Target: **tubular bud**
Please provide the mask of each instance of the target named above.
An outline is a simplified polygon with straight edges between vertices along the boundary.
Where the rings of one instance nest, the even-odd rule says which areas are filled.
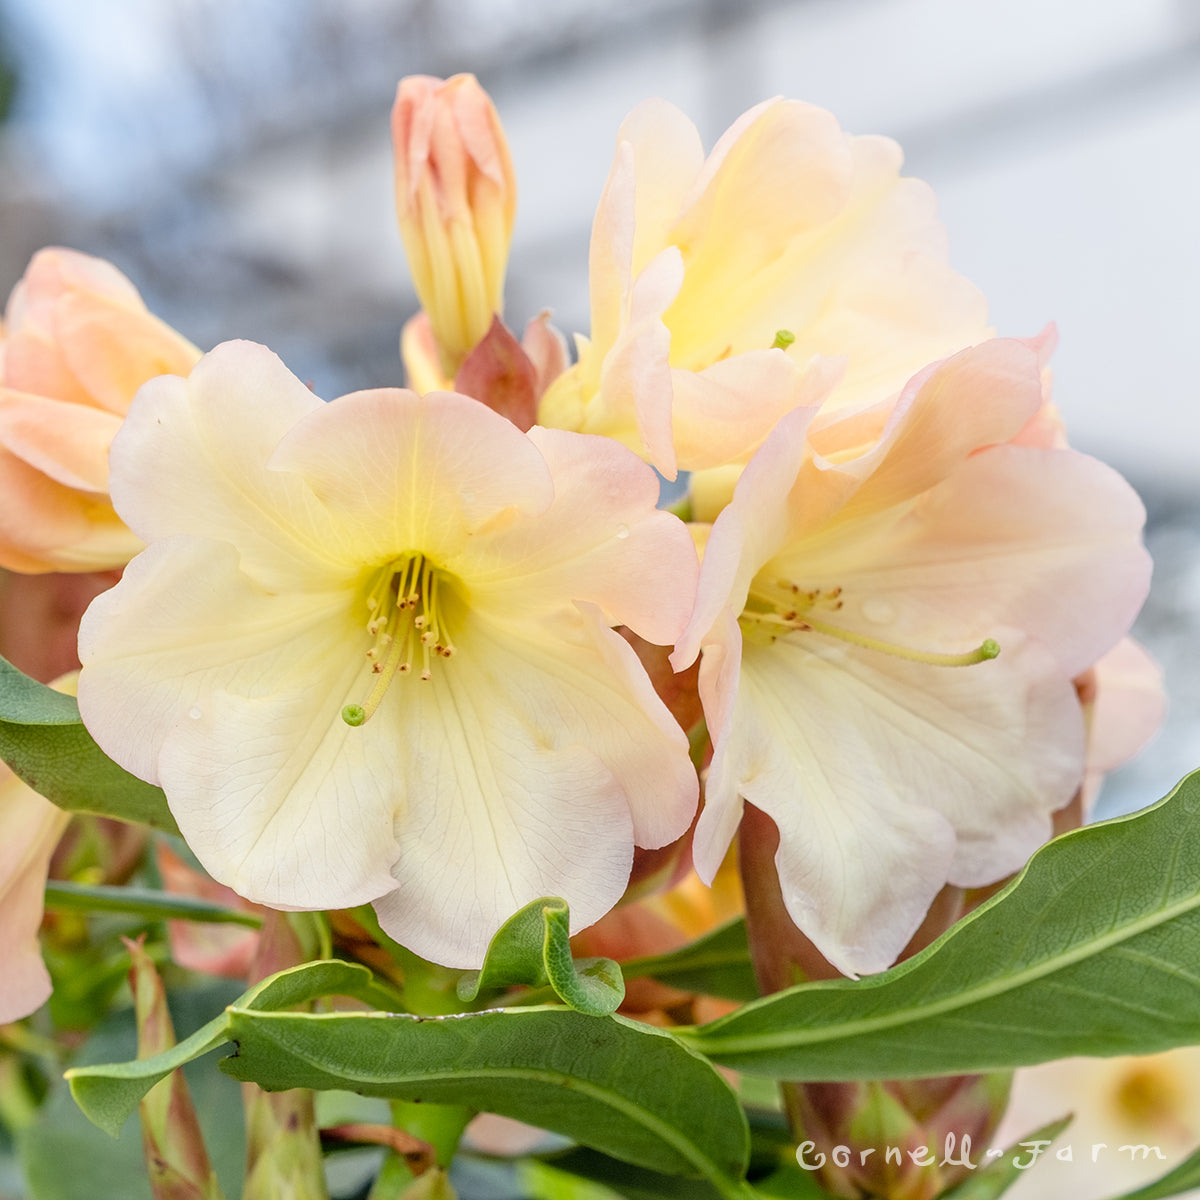
[[[494,316],[502,312],[502,295],[515,209],[515,179],[506,140],[491,100],[472,75],[461,74],[444,81],[427,76],[411,76],[400,82],[392,115],[397,215],[417,294],[429,320],[446,378],[453,378],[466,355],[486,334]]]

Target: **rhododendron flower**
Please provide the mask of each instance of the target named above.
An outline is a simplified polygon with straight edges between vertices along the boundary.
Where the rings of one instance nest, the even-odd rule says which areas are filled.
[[[862,448],[847,453],[847,422],[799,410],[784,418],[748,466],[706,545],[695,613],[672,661],[684,667],[704,648],[699,687],[715,748],[692,852],[702,877],[711,876],[735,833],[745,800],[767,813],[779,827],[778,867],[785,905],[793,919],[831,963],[847,974],[879,971],[894,961],[942,885],[982,886],[1015,870],[1050,833],[1050,813],[1068,802],[1084,778],[1084,727],[1073,680],[1121,639],[1145,596],[1150,564],[1139,539],[1145,510],[1123,480],[1106,466],[1068,449],[1009,445],[1042,404],[1038,345],[998,340],[964,351],[922,372],[881,409],[882,433]]]
[[[515,179],[505,136],[490,98],[471,74],[461,74],[444,81],[429,76],[410,76],[400,82],[392,114],[397,215],[415,287],[447,379],[452,379],[469,351],[486,335],[494,316],[502,313],[502,296],[516,203]]]
[[[5,343],[0,361],[0,565],[20,572],[93,571],[122,566],[142,545],[114,513],[108,495],[108,448],[137,389],[147,380],[165,372],[186,374],[201,352],[148,311],[132,283],[109,262],[69,250],[50,247],[37,253],[7,302]]]
[[[661,99],[637,107],[621,127],[615,159],[595,217],[590,252],[591,338],[579,338],[579,362],[549,389],[539,412],[543,424],[613,435],[667,473],[745,462],[783,413],[810,402],[804,379],[814,356],[836,356],[845,371],[826,408],[868,405],[891,395],[921,366],[989,336],[983,297],[947,265],[946,241],[928,185],[899,175],[902,153],[887,137],[848,137],[829,113],[805,103],[773,99],[750,110],[724,134],[706,161],[696,129],[684,115]]]
[[[112,450],[116,510],[150,546],[84,615],[80,712],[102,748],[133,773],[162,786],[186,840],[210,874],[252,901],[285,907],[334,908],[374,901],[386,931],[424,956],[454,966],[478,966],[492,934],[514,910],[542,895],[563,895],[579,928],[596,919],[621,897],[635,846],[663,846],[689,827],[698,788],[683,735],[657,698],[631,647],[609,626],[623,623],[653,642],[672,642],[685,624],[697,570],[692,543],[679,520],[655,509],[657,482],[645,464],[614,442],[557,431],[521,431],[474,400],[448,392],[424,397],[396,389],[359,392],[323,405],[262,346],[228,342],[204,358],[187,380],[165,376],[142,389]]]

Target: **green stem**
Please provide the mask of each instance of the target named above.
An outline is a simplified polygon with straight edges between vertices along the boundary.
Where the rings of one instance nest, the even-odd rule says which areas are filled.
[[[55,911],[112,912],[128,913],[152,919],[175,919],[214,923],[230,923],[255,928],[262,927],[262,918],[256,914],[229,909],[197,898],[175,895],[150,889],[83,884],[54,880],[47,882],[44,906]]]

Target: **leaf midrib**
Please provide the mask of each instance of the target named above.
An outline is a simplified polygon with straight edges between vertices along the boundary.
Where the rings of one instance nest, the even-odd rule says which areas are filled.
[[[626,1100],[620,1092],[608,1090],[587,1080],[547,1069],[506,1067],[473,1067],[469,1070],[449,1068],[435,1071],[423,1070],[416,1074],[405,1074],[383,1077],[345,1069],[334,1072],[311,1055],[276,1042],[294,1060],[304,1062],[325,1074],[361,1083],[412,1084],[417,1085],[445,1080],[462,1082],[465,1076],[544,1082],[588,1095],[592,1099],[625,1115],[633,1122],[651,1131],[724,1193],[728,1192],[731,1179],[714,1160],[705,1156],[699,1146],[689,1140],[679,1131],[647,1110]],[[233,1013],[247,1013],[253,1016],[255,1024],[265,1031],[274,1015],[243,1009],[229,1009]],[[237,1041],[231,1030],[231,1040]]]
[[[918,1005],[880,1016],[813,1028],[770,1034],[748,1034],[725,1038],[704,1034],[702,1027],[693,1031],[677,1030],[676,1035],[706,1054],[728,1054],[775,1050],[810,1045],[878,1032],[926,1020],[1018,990],[1028,984],[1067,969],[1085,959],[1184,915],[1200,907],[1200,895],[1193,895],[1167,908],[1162,909],[1056,957],[1031,966],[1015,974],[992,979],[967,990],[924,1005]]]

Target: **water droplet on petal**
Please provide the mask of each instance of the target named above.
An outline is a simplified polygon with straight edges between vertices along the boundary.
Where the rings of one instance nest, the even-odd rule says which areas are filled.
[[[624,524],[620,524],[617,528],[616,533],[616,537],[621,540],[628,538],[630,532],[628,526]]]
[[[896,611],[894,605],[889,601],[878,598],[867,598],[862,605],[862,611],[865,618],[872,623],[883,625],[892,623],[896,617]]]
[[[187,716],[195,721],[202,716],[202,710],[198,707],[194,706],[189,709]]]

